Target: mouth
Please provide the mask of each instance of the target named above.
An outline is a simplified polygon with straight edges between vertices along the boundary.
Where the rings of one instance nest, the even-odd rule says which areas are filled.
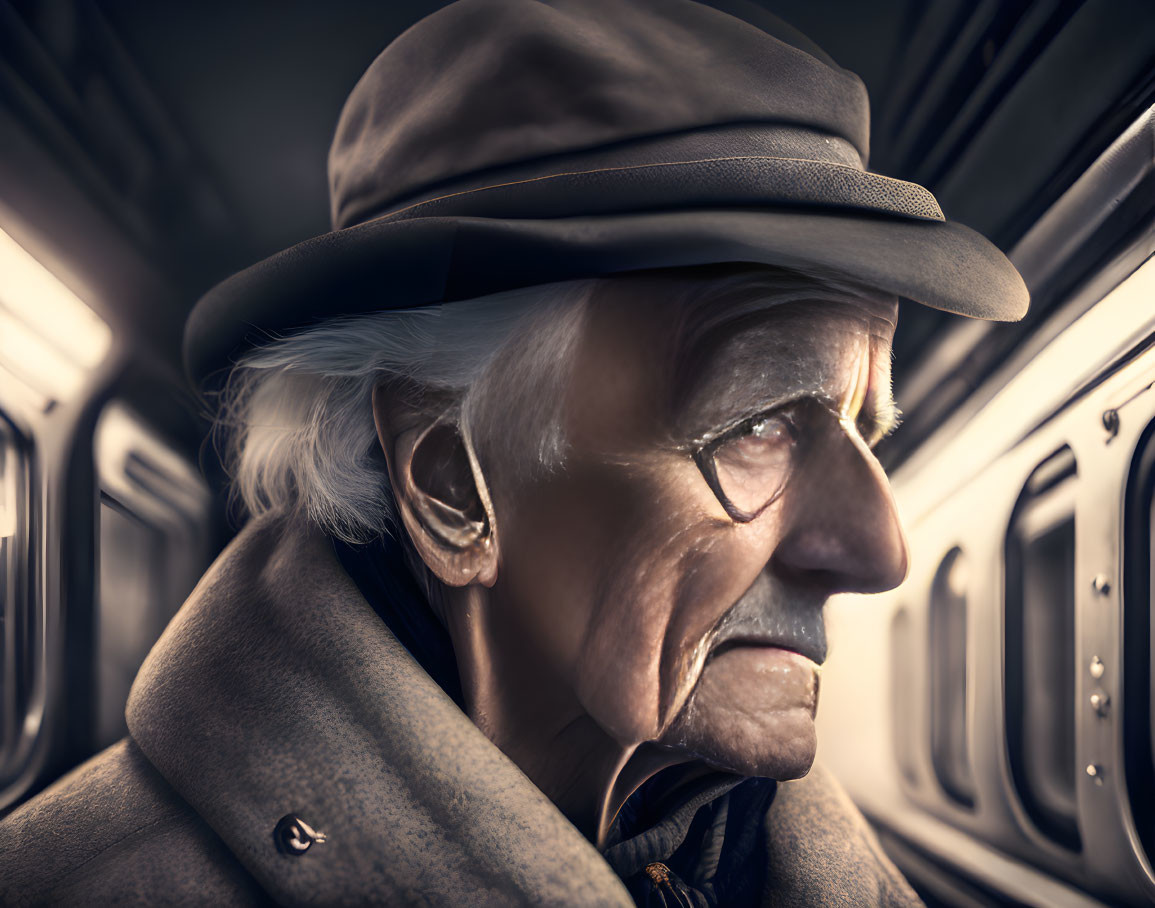
[[[715,644],[711,649],[707,658],[707,663],[711,660],[730,650],[741,647],[754,647],[775,648],[793,652],[808,659],[817,665],[821,665],[824,660],[825,648],[804,640],[784,640],[777,638],[754,636],[738,636]]]

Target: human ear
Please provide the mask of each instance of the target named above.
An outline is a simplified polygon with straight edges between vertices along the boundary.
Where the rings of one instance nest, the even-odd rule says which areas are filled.
[[[386,458],[393,495],[400,516],[418,554],[433,573],[446,585],[461,587],[477,582],[490,587],[496,580],[497,556],[490,502],[477,460],[465,434],[454,424],[426,416],[380,386],[373,393],[373,410],[378,439]]]

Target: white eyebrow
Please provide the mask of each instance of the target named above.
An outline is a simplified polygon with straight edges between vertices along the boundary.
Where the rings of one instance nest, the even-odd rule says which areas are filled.
[[[902,421],[902,415],[892,395],[888,392],[884,404],[873,413],[871,417],[872,424],[877,440],[887,437],[897,429]]]
[[[902,414],[894,398],[891,383],[888,379],[885,388],[879,388],[874,397],[875,403],[871,404],[871,398],[869,394],[863,408],[867,411],[868,420],[866,432],[859,431],[868,445],[872,446],[893,433],[902,423]]]

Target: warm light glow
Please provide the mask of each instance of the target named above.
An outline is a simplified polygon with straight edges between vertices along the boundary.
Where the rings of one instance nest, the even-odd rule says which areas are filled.
[[[0,229],[0,365],[37,391],[56,400],[66,399],[81,388],[85,372],[101,364],[111,347],[112,333],[108,325],[56,277],[5,232]]]
[[[18,524],[17,502],[18,488],[17,476],[20,465],[16,460],[14,447],[0,436],[0,540],[15,536]]]
[[[82,387],[85,373],[82,369],[67,359],[43,338],[4,309],[0,308],[0,362],[27,386],[51,399],[66,400]]]

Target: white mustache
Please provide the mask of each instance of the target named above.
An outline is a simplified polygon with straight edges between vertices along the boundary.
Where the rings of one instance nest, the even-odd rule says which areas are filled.
[[[745,643],[777,646],[798,652],[820,665],[826,659],[827,645],[822,609],[827,597],[801,590],[783,583],[767,571],[763,571],[733,606],[725,612],[708,637],[709,653],[713,655],[731,643]]]

